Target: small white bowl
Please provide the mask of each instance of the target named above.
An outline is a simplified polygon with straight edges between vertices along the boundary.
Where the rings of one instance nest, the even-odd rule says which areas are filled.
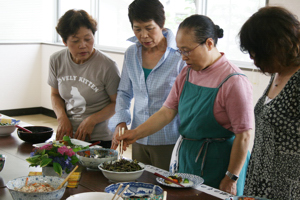
[[[76,151],[76,155],[79,160],[80,164],[90,169],[95,170],[99,170],[98,166],[102,163],[109,161],[112,161],[117,160],[118,154],[118,153],[116,150],[104,148],[91,148],[89,149],[81,150],[77,152]],[[84,155],[86,151],[88,151],[92,157],[85,157]]]
[[[27,177],[28,179],[28,184],[37,183],[47,183],[51,185],[52,187],[57,188],[64,180],[65,179],[53,176],[23,176],[25,177],[20,177],[9,181],[6,185],[6,186],[9,190],[13,198],[13,199],[32,200],[32,199],[37,200],[38,200],[61,199],[63,195],[68,184],[68,182],[66,182],[62,188],[58,190],[55,190],[51,192],[38,192],[34,193],[34,192],[30,193],[28,192],[23,192],[15,190],[15,188],[20,188],[24,186],[26,182]]]
[[[103,192],[86,192],[85,193],[81,193],[74,195],[72,195],[66,199],[69,200],[83,200],[81,199],[88,200],[93,200],[97,199],[102,200],[112,200],[112,199],[114,196],[114,194],[107,193]],[[124,198],[119,197],[119,200],[121,200]],[[114,198],[117,199],[117,196]]]
[[[140,177],[144,171],[145,167],[145,165],[144,164],[139,162],[138,164],[140,165],[142,169],[140,170],[129,172],[119,172],[106,170],[101,167],[103,167],[103,163],[102,163],[98,166],[99,168],[102,172],[104,176],[108,179],[113,182],[129,182],[134,181]],[[113,161],[112,163],[116,162],[117,161]]]
[[[16,129],[15,125],[18,125],[20,121],[20,120],[13,119],[9,118],[0,118],[0,123],[9,124],[7,125],[0,125],[0,137],[3,136],[8,136],[12,134]]]
[[[1,125],[0,128],[0,136],[8,136],[12,134],[16,129],[17,128],[13,125]]]

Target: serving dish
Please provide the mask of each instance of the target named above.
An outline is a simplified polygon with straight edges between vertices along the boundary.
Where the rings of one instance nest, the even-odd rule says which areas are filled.
[[[83,193],[81,193],[74,195],[72,195],[66,199],[69,200],[93,200],[97,199],[102,200],[112,200],[112,199],[114,195],[114,194],[107,193],[103,192],[87,192]],[[119,200],[121,200],[124,198],[119,197]],[[114,198],[117,199],[117,197]]]
[[[134,181],[140,177],[144,171],[145,170],[145,166],[144,164],[139,162],[138,164],[139,164],[142,169],[140,170],[127,172],[123,172],[111,171],[104,169],[103,168],[103,164],[105,163],[101,163],[98,167],[102,172],[104,176],[108,179],[113,182],[127,182]],[[112,163],[116,162],[118,161],[112,161]]]
[[[138,200],[136,199],[143,200],[162,200],[163,198],[163,190],[160,186],[148,183],[138,182],[125,182],[120,190],[119,190],[118,194],[120,194],[124,189],[127,185],[130,185],[128,189],[123,193],[122,197],[126,200]],[[118,188],[121,183],[115,183],[117,184],[112,184],[108,186],[105,188],[105,192],[115,194]]]
[[[66,182],[62,188],[58,190],[56,190],[49,192],[39,192],[34,193],[34,192],[31,193],[27,192],[23,192],[15,190],[15,188],[20,188],[24,186],[28,177],[28,184],[37,183],[47,183],[51,185],[52,187],[57,188],[64,180],[65,179],[53,176],[23,176],[25,177],[20,177],[9,181],[6,185],[6,186],[9,190],[10,194],[12,195],[13,199],[30,200],[34,199],[38,200],[61,199],[63,195],[68,184],[68,182]]]
[[[189,181],[189,183],[180,183],[185,187],[182,187],[173,183],[169,184],[165,183],[165,180],[163,178],[157,177],[156,180],[159,183],[166,186],[180,188],[188,188],[196,186],[202,184],[204,181],[204,179],[199,176],[191,174],[185,173],[171,173],[169,174],[164,174],[164,176],[169,177],[167,176],[172,176],[176,175],[182,177],[182,179],[188,179]]]
[[[118,156],[118,151],[112,149],[102,148],[89,148],[91,149],[81,150],[77,152],[76,151],[76,156],[79,160],[80,164],[90,169],[95,170],[99,170],[98,166],[102,163],[105,162],[117,160]]]
[[[25,131],[19,128],[18,127],[17,133],[19,138],[26,142],[34,144],[35,143],[39,143],[44,142],[51,138],[53,134],[53,128],[44,126],[27,126],[23,128],[25,128],[33,132],[31,133],[25,132]]]
[[[71,142],[75,145],[80,145],[84,147],[90,145],[91,143],[83,141],[76,139],[71,138]],[[49,143],[38,143],[36,144],[32,145],[35,147],[41,147]],[[102,147],[98,145],[95,145],[91,147],[89,148],[102,148]],[[57,143],[57,144],[60,142],[55,140],[53,141],[51,142],[53,143]]]

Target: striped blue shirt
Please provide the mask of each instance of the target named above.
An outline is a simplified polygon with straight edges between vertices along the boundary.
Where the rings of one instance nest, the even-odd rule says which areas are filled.
[[[161,108],[169,93],[174,83],[177,76],[185,65],[180,56],[175,53],[177,49],[174,34],[168,29],[162,32],[167,41],[167,47],[166,51],[160,60],[150,73],[145,81],[145,75],[142,66],[142,46],[138,41],[136,37],[129,38],[128,40],[135,43],[128,48],[125,53],[123,66],[120,83],[118,89],[116,105],[116,114],[112,117],[110,122],[113,127],[122,122],[126,122],[128,126],[131,122],[131,129],[135,128],[146,121],[147,119]],[[161,130],[147,137],[137,140],[137,143],[147,145],[164,145],[175,144],[179,136],[178,128],[179,126],[179,116],[177,115],[171,123],[170,123]],[[133,97],[134,99],[134,104],[133,117],[131,118],[130,108]]]

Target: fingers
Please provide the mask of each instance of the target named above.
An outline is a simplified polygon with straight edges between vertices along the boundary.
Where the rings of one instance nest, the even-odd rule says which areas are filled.
[[[69,135],[67,136],[72,137],[72,132],[65,131],[63,130],[59,130],[58,128],[56,135],[56,140],[62,140],[64,136],[65,135]]]
[[[86,137],[86,133],[82,132],[78,130],[77,129],[75,136],[76,139],[84,141]]]

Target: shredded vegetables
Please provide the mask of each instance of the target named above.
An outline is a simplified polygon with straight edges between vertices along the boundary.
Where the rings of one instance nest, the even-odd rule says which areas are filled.
[[[25,184],[26,185],[21,188],[15,188],[15,190],[23,192],[31,192],[29,193],[38,192],[50,192],[55,190],[52,186],[46,183],[35,183],[27,185],[28,183],[28,179],[27,179]]]

